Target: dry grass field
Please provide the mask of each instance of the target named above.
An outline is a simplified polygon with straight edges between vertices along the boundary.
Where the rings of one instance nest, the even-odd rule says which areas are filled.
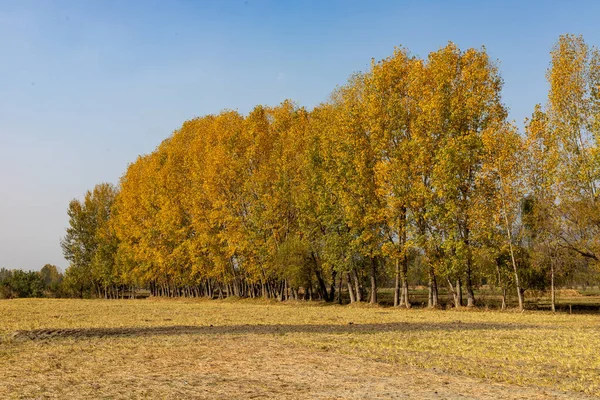
[[[245,300],[206,301],[198,300],[82,300],[20,299],[0,301],[0,398],[104,398],[205,398],[209,399],[254,398],[358,398],[473,399],[561,399],[590,398],[600,395],[600,319],[598,315],[571,315],[563,313],[527,312],[400,310],[382,307],[325,305],[298,303],[284,304]]]

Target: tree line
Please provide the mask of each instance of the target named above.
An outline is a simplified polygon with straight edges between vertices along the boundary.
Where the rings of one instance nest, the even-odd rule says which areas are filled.
[[[289,100],[275,107],[257,106],[246,116],[232,110],[188,120],[152,152],[130,163],[118,186],[102,183],[68,206],[70,225],[61,245],[70,265],[65,273],[79,293],[109,298],[137,288],[148,288],[155,296],[227,296],[342,301],[342,292],[350,302],[378,302],[378,287],[393,286],[393,305],[411,307],[411,285],[422,284],[428,288],[428,306],[438,306],[441,289],[450,294],[455,307],[476,305],[475,289],[483,285],[496,287],[506,307],[506,293],[514,293],[522,310],[527,289],[551,289],[553,304],[556,287],[581,274],[596,280],[600,249],[600,145],[600,51],[587,45],[581,36],[562,35],[551,51],[551,61],[546,76],[550,87],[546,104],[534,106],[523,133],[510,121],[501,97],[503,82],[497,65],[484,48],[461,50],[453,42],[422,59],[399,47],[390,57],[372,63],[369,71],[354,74],[331,94],[330,99],[309,111]]]
[[[55,265],[47,264],[38,271],[11,270],[4,268],[0,268],[0,299],[15,298],[44,297],[61,297],[68,294],[67,285],[63,281],[64,276]]]

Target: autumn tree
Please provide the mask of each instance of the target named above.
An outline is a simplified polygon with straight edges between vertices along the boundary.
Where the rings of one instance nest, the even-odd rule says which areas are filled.
[[[558,211],[562,230],[558,236],[561,241],[561,245],[596,263],[600,260],[600,219],[600,207],[598,199],[598,186],[600,182],[600,166],[598,156],[600,135],[600,51],[596,48],[590,48],[581,36],[562,35],[551,52],[551,63],[547,76],[550,86],[547,111],[549,128],[556,143],[557,160],[556,183],[560,204]]]
[[[480,184],[483,188],[478,193],[481,201],[473,206],[478,212],[478,221],[484,221],[489,219],[489,211],[493,210],[492,226],[484,224],[480,225],[480,232],[487,236],[494,226],[501,226],[506,238],[504,247],[508,250],[513,271],[519,306],[520,311],[524,309],[523,294],[522,288],[520,283],[515,246],[515,239],[517,228],[517,222],[520,216],[522,200],[525,194],[525,183],[523,178],[524,152],[524,143],[516,128],[509,125],[484,131],[482,137],[484,149],[484,159],[480,176]]]
[[[520,309],[524,308],[523,290],[543,285],[548,274],[553,294],[556,280],[576,266],[596,264],[600,253],[597,188],[600,183],[599,125],[600,59],[597,49],[590,49],[580,37],[564,35],[553,50],[548,77],[551,88],[546,109],[537,106],[522,138],[516,127],[506,122],[507,112],[501,100],[502,81],[496,65],[483,48],[463,50],[451,43],[421,59],[398,47],[390,57],[373,62],[367,71],[355,74],[326,101],[309,111],[288,100],[274,107],[259,105],[246,115],[230,110],[187,121],[151,153],[140,157],[127,168],[118,189],[100,184],[81,201],[74,200],[69,207],[71,222],[62,246],[71,264],[64,278],[81,296],[91,291],[111,298],[134,292],[135,286],[148,286],[154,295],[177,296],[299,298],[341,302],[344,287],[351,302],[361,301],[369,285],[371,303],[377,303],[378,285],[394,282],[394,304],[410,307],[409,280],[429,285],[428,306],[439,306],[439,282],[446,281],[455,306],[461,307],[464,284],[468,306],[475,306],[475,286],[490,280],[503,290],[504,308],[507,288],[515,286]]]
[[[79,296],[83,296],[86,291],[94,291],[99,295],[101,286],[112,279],[114,275],[116,249],[118,245],[110,227],[110,220],[117,189],[111,184],[104,183],[95,186],[93,190],[86,192],[83,201],[75,199],[70,202],[68,211],[69,219],[69,224],[66,235],[61,241],[64,256],[70,263],[66,273],[67,282],[71,284],[74,290]]]
[[[353,251],[365,259],[367,264],[370,283],[370,303],[377,303],[377,282],[380,264],[384,262],[382,255],[384,220],[383,206],[377,188],[375,168],[378,160],[375,148],[375,142],[370,129],[365,108],[365,102],[367,89],[364,75],[355,75],[346,86],[339,88],[332,98],[335,109],[336,120],[328,135],[337,138],[334,159],[336,160],[335,169],[338,195],[343,206],[346,220],[351,231]]]
[[[340,288],[345,278],[350,302],[362,301],[362,286],[357,270],[353,251],[351,247],[352,236],[341,199],[338,194],[340,189],[336,172],[337,158],[337,149],[336,136],[332,134],[336,119],[336,108],[330,104],[323,104],[312,110],[304,136],[303,152],[300,161],[299,178],[295,193],[295,199],[298,210],[298,225],[299,235],[311,251],[310,259],[314,268],[314,260],[320,260],[321,274],[327,277],[338,277],[338,296],[342,295]],[[328,299],[333,302],[333,293],[330,288]],[[310,290],[310,279],[307,283]]]
[[[375,185],[375,201],[381,208],[381,216],[386,222],[382,224],[383,234],[382,254],[389,258],[395,266],[394,306],[403,305],[410,307],[407,276],[408,270],[408,255],[410,244],[408,233],[410,205],[412,200],[413,172],[414,155],[417,151],[413,137],[413,121],[418,111],[418,97],[414,97],[413,78],[413,68],[419,68],[419,61],[409,55],[406,50],[397,48],[393,56],[374,64],[365,78],[365,111],[366,127],[372,142],[374,163],[373,170]]]
[[[474,205],[477,201],[477,183],[483,162],[484,148],[482,138],[484,132],[501,128],[506,114],[500,95],[502,84],[497,68],[485,51],[472,49],[462,52],[452,43],[436,55],[444,68],[437,70],[440,76],[438,89],[445,92],[444,107],[438,111],[443,117],[442,121],[444,136],[436,157],[433,178],[440,218],[446,237],[445,251],[451,258],[450,270],[459,278],[464,275],[467,294],[467,306],[471,307],[475,305],[473,251],[475,244],[473,230],[478,216]]]

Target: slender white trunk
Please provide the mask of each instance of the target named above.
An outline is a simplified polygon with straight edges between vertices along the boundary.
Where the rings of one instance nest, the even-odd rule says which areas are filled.
[[[551,260],[551,306],[552,312],[556,312],[555,303],[555,286],[554,282],[555,278],[554,261],[555,260]]]
[[[511,260],[515,277],[515,283],[517,291],[518,296],[519,308],[520,312],[524,310],[522,294],[520,285],[518,272],[514,255],[514,251],[512,241],[512,236],[509,222],[508,218],[508,214],[504,192],[504,188],[502,175],[499,173],[502,194],[501,195],[506,230],[508,241]]]

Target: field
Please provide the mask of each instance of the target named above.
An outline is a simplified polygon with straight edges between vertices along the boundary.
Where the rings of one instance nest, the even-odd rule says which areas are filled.
[[[600,319],[597,314],[579,315],[565,313],[431,310],[293,303],[286,304],[246,300],[112,300],[17,299],[0,301],[0,398],[273,398],[404,398],[427,399],[470,398],[485,399],[506,398],[557,399],[591,398],[600,395]]]

